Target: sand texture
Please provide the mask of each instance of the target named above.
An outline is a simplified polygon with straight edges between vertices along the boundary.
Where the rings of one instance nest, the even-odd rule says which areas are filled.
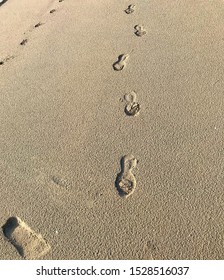
[[[0,259],[224,259],[224,49],[224,0],[141,0],[133,2],[125,0],[39,0],[9,0],[0,3],[0,227]]]

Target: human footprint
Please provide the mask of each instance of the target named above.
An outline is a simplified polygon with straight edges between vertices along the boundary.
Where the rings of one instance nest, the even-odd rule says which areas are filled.
[[[128,103],[125,107],[125,113],[129,116],[134,116],[138,115],[141,107],[139,103],[136,102],[136,94],[133,90],[131,93],[125,95],[125,99]]]
[[[129,54],[123,54],[119,56],[117,61],[113,64],[113,67],[115,71],[119,71],[123,70],[123,69],[126,65],[126,61],[129,57]]]
[[[10,217],[2,227],[3,233],[4,235],[8,240],[16,249],[21,256],[25,259],[38,259],[48,253],[51,248],[49,244],[45,241],[41,235],[35,232],[24,222],[19,218],[17,217]]]
[[[130,14],[134,12],[135,10],[135,5],[131,4],[132,5],[129,5],[127,9],[124,11],[128,14]]]
[[[137,159],[132,155],[127,155],[121,158],[121,171],[118,175],[115,183],[119,193],[121,197],[127,197],[131,195],[134,191],[136,187],[136,181],[135,177],[132,172],[133,168],[135,168],[137,164]]]
[[[137,25],[134,27],[136,36],[139,36],[140,37],[146,34],[146,32],[145,28],[141,25]]]

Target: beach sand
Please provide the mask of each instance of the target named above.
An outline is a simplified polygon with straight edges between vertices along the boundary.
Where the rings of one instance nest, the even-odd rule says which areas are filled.
[[[209,259],[224,259],[224,172],[224,101],[224,70],[223,66],[224,58],[224,2],[220,0],[144,0],[132,2],[125,0],[73,0],[55,1],[8,0],[0,6],[0,89],[0,211],[0,259]],[[130,4],[135,5],[131,13],[124,12]],[[27,244],[27,236],[31,236]]]

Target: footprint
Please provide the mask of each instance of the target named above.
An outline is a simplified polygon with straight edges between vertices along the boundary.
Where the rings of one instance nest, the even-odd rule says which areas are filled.
[[[15,58],[15,56],[14,55],[10,55],[5,58],[5,62],[9,61],[10,60]]]
[[[157,247],[155,243],[153,242],[155,241],[147,241],[144,245],[142,250],[141,259],[146,260],[152,260],[154,259],[154,255],[157,249]]]
[[[133,193],[136,187],[136,181],[135,177],[132,172],[132,169],[136,167],[138,161],[131,155],[127,155],[121,158],[121,171],[117,176],[115,184],[120,196],[125,197],[127,197]]]
[[[35,25],[33,26],[36,28],[37,28],[42,25],[44,24],[40,22]]]
[[[0,0],[0,6],[4,4],[4,3],[8,1],[6,0]]]
[[[65,0],[59,0],[59,2],[63,2]]]
[[[6,58],[0,61],[0,65],[2,65],[6,62],[10,60],[15,58],[15,56],[7,56]]]
[[[131,4],[132,5],[129,5],[127,9],[124,11],[128,14],[130,14],[134,12],[135,10],[135,5]]]
[[[69,182],[68,181],[57,176],[53,176],[52,179],[53,183],[60,187],[62,187],[66,189],[69,189],[71,186]]]
[[[136,94],[133,90],[131,93],[125,95],[124,97],[125,99],[128,103],[125,107],[125,113],[129,116],[137,116],[139,113],[141,107],[139,103],[136,102]]]
[[[50,245],[48,245],[41,235],[36,234],[33,230],[26,225],[20,218],[16,217],[10,217],[7,221],[2,227],[3,232],[6,238],[14,245],[18,252],[23,258],[28,259],[37,259],[41,257],[47,253],[50,249]]]
[[[126,65],[126,62],[125,61],[129,58],[129,54],[121,54],[123,55],[119,55],[118,59],[113,65],[113,67],[115,71],[119,71],[123,70]]]
[[[136,36],[139,36],[140,37],[146,34],[146,32],[145,28],[141,25],[137,25],[133,28],[137,31],[135,31]]]
[[[28,41],[28,39],[24,39],[20,44],[21,45],[25,45]]]
[[[57,9],[54,9],[50,10],[50,13],[54,13],[56,10]]]

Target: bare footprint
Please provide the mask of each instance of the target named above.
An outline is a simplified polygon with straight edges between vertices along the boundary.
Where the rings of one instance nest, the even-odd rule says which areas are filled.
[[[141,25],[137,25],[134,27],[136,36],[139,36],[140,37],[146,34],[146,32],[145,28]]]
[[[47,253],[50,249],[50,245],[48,245],[41,235],[36,234],[33,230],[26,225],[20,218],[16,217],[10,217],[7,221],[2,227],[3,232],[6,238],[14,245],[18,252],[23,258],[28,259],[37,259],[41,257]]]
[[[131,4],[132,5],[129,5],[127,9],[124,11],[128,14],[130,14],[134,12],[135,10],[135,5]]]
[[[126,65],[126,61],[129,57],[129,54],[121,54],[123,55],[119,55],[118,59],[113,65],[113,67],[115,71],[119,71],[123,70]]]
[[[117,176],[115,184],[120,196],[125,197],[127,197],[131,195],[134,191],[136,187],[136,181],[135,177],[132,172],[132,169],[136,167],[138,161],[131,155],[127,155],[121,158],[121,171]]]
[[[125,107],[125,113],[129,116],[137,116],[139,113],[141,107],[139,103],[136,102],[136,94],[133,90],[131,93],[125,95],[125,99],[128,103]]]

